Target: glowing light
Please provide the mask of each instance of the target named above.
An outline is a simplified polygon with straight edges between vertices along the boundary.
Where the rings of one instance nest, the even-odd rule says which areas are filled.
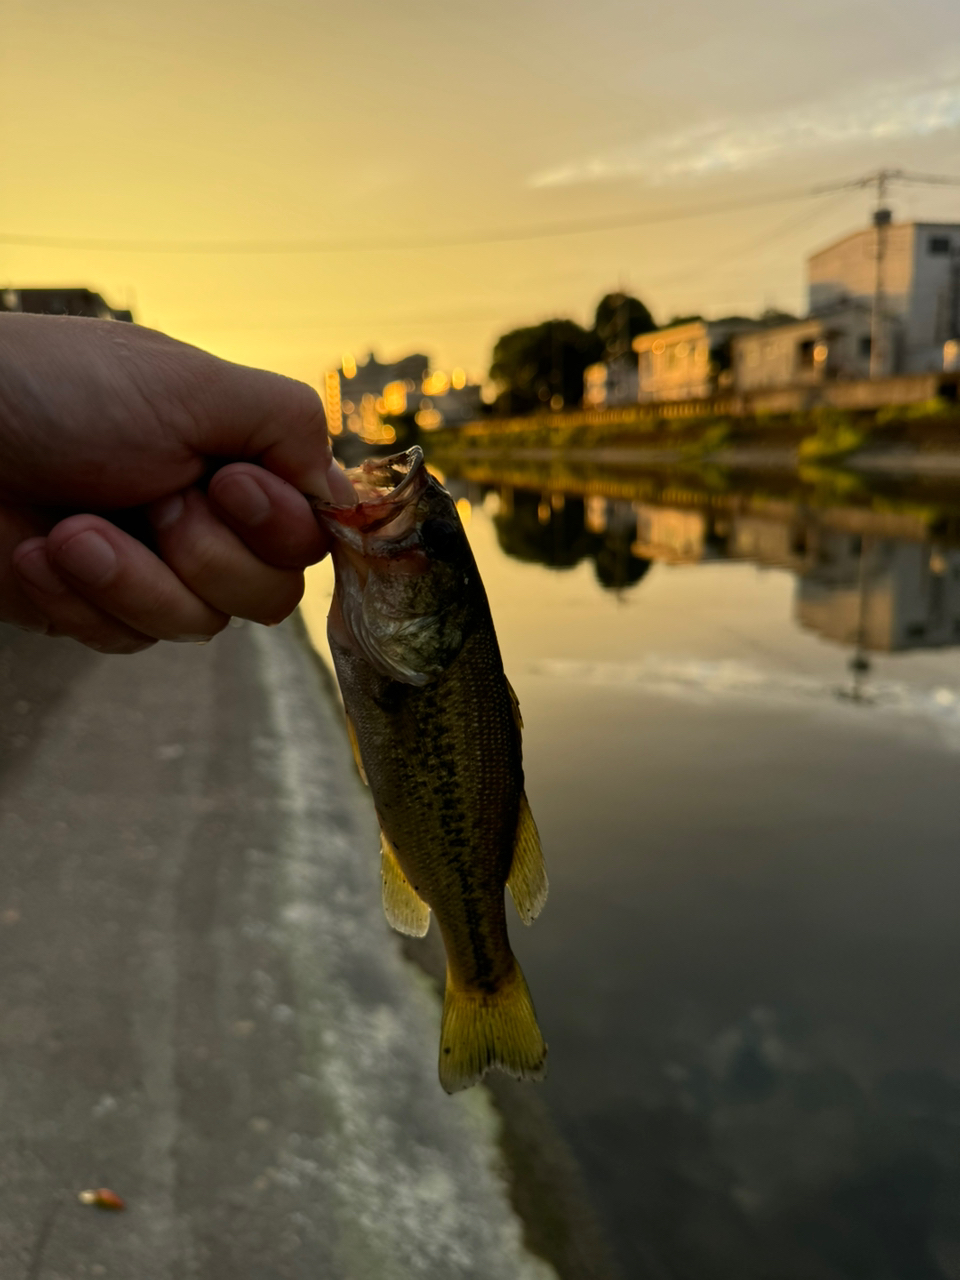
[[[443,395],[449,390],[450,384],[450,379],[447,374],[442,371],[437,371],[432,374],[428,375],[423,379],[422,386],[422,390],[423,394],[428,396],[435,395]]]
[[[343,429],[343,405],[341,404],[340,377],[338,371],[327,372],[324,381],[324,400],[328,431],[331,436],[337,436],[341,434]]]
[[[383,397],[386,413],[397,415],[405,413],[407,409],[407,385],[405,381],[399,380],[388,383],[385,387],[383,393]]]
[[[469,526],[472,516],[472,507],[470,501],[465,496],[456,501],[456,508],[460,518],[461,522],[465,528]]]
[[[342,356],[342,371],[344,376],[349,379],[353,378],[357,372],[356,360],[352,353],[347,352]]]
[[[422,409],[415,415],[415,421],[418,426],[422,430],[428,431],[435,430],[443,423],[442,415],[436,410],[432,408]]]
[[[444,484],[445,480],[445,474],[436,466],[429,463],[425,465],[427,470],[440,484]]]
[[[465,371],[461,368],[456,368],[452,371],[451,378],[451,383],[454,389],[460,390],[466,386],[467,378]]]
[[[818,364],[824,363],[828,359],[829,349],[826,343],[821,342],[814,345],[813,354],[814,361]]]

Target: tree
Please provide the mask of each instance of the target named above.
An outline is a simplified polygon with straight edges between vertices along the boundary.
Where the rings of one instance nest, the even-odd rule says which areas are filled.
[[[653,331],[657,327],[649,310],[639,299],[620,292],[614,292],[604,296],[596,307],[594,331],[602,349],[605,358],[609,360],[631,353],[633,339],[641,334]]]
[[[600,347],[595,334],[568,319],[553,319],[534,326],[517,329],[503,335],[494,346],[490,375],[499,388],[497,407],[501,414],[521,414],[552,403],[556,407],[572,406],[580,402],[583,392],[583,376],[585,368],[599,357]]]

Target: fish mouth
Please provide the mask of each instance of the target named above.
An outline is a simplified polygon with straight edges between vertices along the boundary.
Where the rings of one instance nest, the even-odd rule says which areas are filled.
[[[335,531],[337,526],[354,529],[362,533],[387,532],[386,526],[406,522],[397,520],[403,511],[415,512],[417,501],[430,482],[420,446],[413,446],[409,450],[384,458],[370,458],[344,473],[354,486],[359,500],[356,505],[342,506],[313,498],[311,505]],[[408,530],[398,528],[389,532],[399,534]]]

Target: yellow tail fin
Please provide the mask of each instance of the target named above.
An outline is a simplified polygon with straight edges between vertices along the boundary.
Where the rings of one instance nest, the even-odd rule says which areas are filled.
[[[449,1094],[467,1088],[476,1083],[493,1067],[517,1078],[538,1080],[544,1077],[547,1048],[539,1028],[528,988],[519,966],[514,962],[514,975],[494,993],[456,990],[448,973],[443,1012],[439,1060],[439,1075],[442,1086]]]

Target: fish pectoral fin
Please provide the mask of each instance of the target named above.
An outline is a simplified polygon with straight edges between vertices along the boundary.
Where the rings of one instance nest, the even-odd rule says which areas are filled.
[[[365,785],[369,785],[368,780],[363,764],[360,752],[358,738],[352,721],[348,713],[346,715],[346,725],[348,737],[351,747],[355,764],[362,781]]]
[[[385,916],[391,927],[407,936],[422,937],[428,932],[430,919],[430,907],[419,897],[401,868],[392,845],[381,830],[381,857],[382,899]]]
[[[511,683],[507,680],[507,687],[510,697],[513,716],[517,729],[522,732],[523,728],[523,721],[518,697]]]
[[[521,920],[528,925],[538,916],[546,901],[548,893],[548,883],[538,831],[525,793],[521,797],[513,860],[507,885]]]
[[[538,1080],[544,1078],[547,1051],[525,979],[515,961],[513,975],[494,992],[461,991],[453,985],[448,971],[442,1020],[439,1060],[440,1083],[448,1094],[474,1085],[492,1068],[498,1068],[518,1079]]]

